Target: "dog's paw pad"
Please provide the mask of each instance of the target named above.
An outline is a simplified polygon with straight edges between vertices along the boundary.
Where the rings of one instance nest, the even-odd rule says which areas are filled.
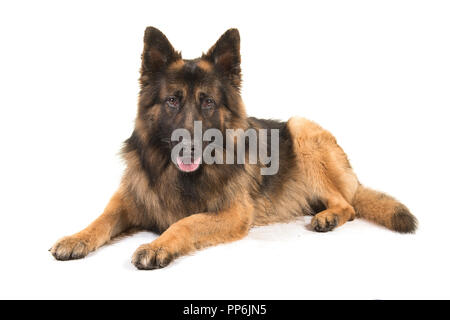
[[[84,258],[89,252],[89,247],[87,241],[84,240],[77,237],[69,236],[62,239],[56,242],[54,246],[49,250],[55,259],[64,261],[67,260],[71,260]]]
[[[325,213],[320,213],[315,216],[311,221],[311,225],[314,230],[318,232],[327,232],[333,230],[337,225],[338,227],[339,220],[338,216],[336,214],[332,213],[324,212]]]
[[[143,270],[150,270],[162,268],[166,266],[174,259],[174,255],[170,254],[165,248],[161,247],[155,247],[151,245],[144,245],[138,248],[133,255],[132,262],[138,269]]]

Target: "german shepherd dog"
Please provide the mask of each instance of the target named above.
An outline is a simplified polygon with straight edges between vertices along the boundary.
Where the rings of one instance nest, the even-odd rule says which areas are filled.
[[[50,251],[57,260],[68,260],[82,258],[117,236],[131,229],[141,229],[157,232],[161,236],[151,243],[140,246],[132,257],[132,263],[139,269],[155,269],[165,267],[176,258],[205,247],[237,240],[245,237],[251,227],[292,220],[302,215],[313,215],[310,228],[318,232],[327,232],[357,217],[364,218],[401,233],[411,233],[416,230],[417,220],[405,206],[390,196],[361,186],[344,152],[337,143],[333,135],[316,124],[303,118],[294,117],[285,122],[247,117],[240,93],[241,80],[240,37],[237,28],[226,31],[207,53],[194,60],[185,60],[172,46],[164,34],[156,28],[148,27],[145,31],[140,80],[140,91],[135,128],[130,138],[125,141],[122,153],[126,167],[121,183],[101,216],[82,231],[57,241]],[[209,164],[180,160],[172,161],[171,152],[175,145],[170,136],[174,130],[182,128],[192,133],[195,121],[202,121],[203,130],[213,128],[225,133],[226,129],[279,129],[279,171],[272,175],[262,175],[260,169],[266,165],[259,161],[255,164]]]

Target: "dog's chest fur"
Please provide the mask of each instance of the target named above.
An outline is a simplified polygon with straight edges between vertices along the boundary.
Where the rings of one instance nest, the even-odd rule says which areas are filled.
[[[291,135],[285,123],[249,118],[249,124],[257,129],[264,128],[276,128],[280,130],[280,171],[274,176],[260,176],[260,165],[212,165],[204,166],[197,172],[190,174],[179,172],[173,165],[169,165],[159,172],[157,179],[151,179],[142,162],[143,160],[136,149],[123,154],[128,166],[122,182],[134,204],[136,223],[143,225],[158,232],[162,232],[175,222],[194,213],[207,212],[213,214],[227,208],[244,194],[248,196],[253,203],[254,210],[253,217],[253,225],[262,225],[273,222],[287,221],[294,216],[299,216],[312,211],[308,203],[310,196],[305,187],[301,189],[302,183],[301,170],[299,170],[295,155],[292,149]]]

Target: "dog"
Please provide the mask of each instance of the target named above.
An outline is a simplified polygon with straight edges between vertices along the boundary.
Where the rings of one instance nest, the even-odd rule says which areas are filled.
[[[127,165],[118,190],[112,197],[101,216],[82,231],[57,241],[50,250],[56,260],[69,260],[82,258],[117,236],[131,229],[150,230],[161,235],[153,242],[139,247],[132,257],[132,263],[139,269],[149,270],[165,267],[176,258],[202,248],[241,239],[246,236],[251,227],[290,221],[302,215],[313,215],[310,229],[320,232],[328,232],[356,218],[364,218],[400,233],[413,233],[417,227],[417,220],[404,205],[388,195],[368,188],[360,184],[345,154],[332,134],[315,123],[301,117],[293,117],[286,122],[248,117],[240,94],[241,80],[240,36],[237,29],[227,30],[208,51],[199,58],[185,61],[179,52],[175,50],[164,34],[153,26],[145,30],[140,79],[140,93],[134,131],[124,144],[122,155]],[[218,163],[202,163],[198,155],[194,157],[196,144],[204,147],[205,141],[191,140],[183,144],[184,157],[173,157],[173,149],[180,144],[173,140],[173,131],[180,129],[192,134],[196,122],[201,122],[203,131],[213,129],[227,137],[228,129],[261,132],[267,130],[277,133],[277,170],[275,174],[262,174],[262,169],[268,169],[268,164],[262,161],[226,164]],[[236,160],[236,152],[224,147],[219,150]],[[249,152],[246,148],[244,158],[249,159]]]

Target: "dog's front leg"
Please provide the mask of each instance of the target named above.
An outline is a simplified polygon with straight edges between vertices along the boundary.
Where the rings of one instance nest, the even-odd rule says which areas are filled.
[[[93,251],[104,244],[112,238],[124,231],[130,226],[129,219],[127,215],[128,211],[127,202],[119,190],[114,194],[104,211],[102,215],[93,222],[85,229],[73,235],[65,237],[56,242],[50,250],[53,256],[58,260],[66,260],[79,259],[85,257],[88,253]]]
[[[197,249],[222,243],[229,242],[243,238],[248,232],[252,221],[253,207],[246,201],[237,202],[229,209],[219,212],[204,213],[194,214],[178,221],[172,225],[158,238],[151,243],[140,246],[135,252],[132,259],[132,263],[139,269],[155,269],[165,267],[174,259],[179,256],[184,255]]]

